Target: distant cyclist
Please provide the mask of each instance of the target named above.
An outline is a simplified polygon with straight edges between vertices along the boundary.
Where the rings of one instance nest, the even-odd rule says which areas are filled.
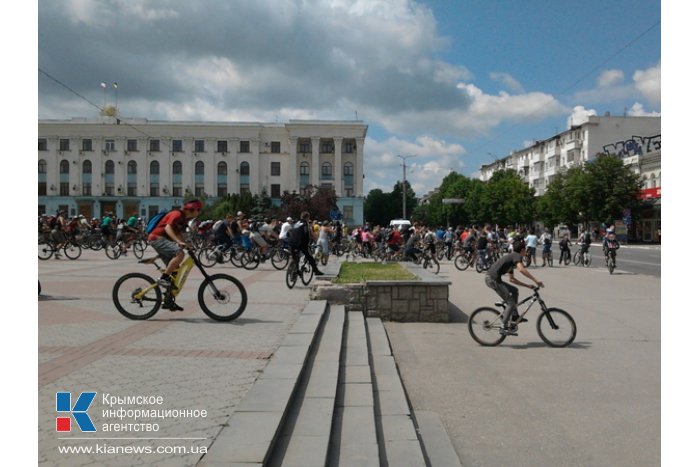
[[[516,335],[516,328],[514,322],[518,320],[519,316],[517,310],[518,297],[519,293],[517,288],[502,281],[502,276],[508,274],[510,283],[525,287],[533,288],[535,287],[517,279],[514,274],[515,269],[534,282],[537,286],[544,287],[544,283],[536,279],[525,267],[522,260],[526,253],[526,249],[525,244],[521,241],[515,241],[513,244],[513,253],[506,254],[493,264],[486,273],[485,280],[486,285],[494,290],[507,304],[503,319],[505,327],[501,330],[501,334],[508,335]],[[526,318],[521,321],[525,322]]]
[[[536,250],[538,242],[538,237],[535,235],[533,230],[531,229],[528,236],[525,239],[526,244],[527,248],[527,253],[530,257],[532,264],[536,267]],[[517,251],[514,248],[513,251]]]

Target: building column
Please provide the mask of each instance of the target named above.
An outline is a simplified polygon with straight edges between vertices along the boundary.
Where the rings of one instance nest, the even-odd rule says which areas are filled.
[[[260,194],[260,165],[259,161],[260,153],[260,138],[251,138],[250,141],[251,151],[250,174],[250,190],[252,195]]]
[[[298,158],[297,153],[298,137],[289,137],[289,174],[287,190],[288,192],[299,191],[298,182]],[[282,190],[284,191],[284,187]]]
[[[319,155],[320,137],[311,137],[312,147],[312,158],[310,172],[310,181],[311,185],[315,186],[319,186],[319,174],[320,168]]]
[[[334,172],[334,187],[336,195],[339,198],[343,197],[342,186],[342,162],[341,157],[343,137],[334,137],[334,164],[333,168]]]
[[[230,151],[231,156],[231,160],[232,166],[230,170],[229,180],[234,180],[229,186],[229,193],[240,194],[240,189],[239,158],[238,153],[240,145],[240,138],[232,138],[232,147]]]
[[[356,138],[356,164],[355,187],[355,196],[361,197],[363,194],[363,181],[364,177],[363,172],[363,154],[364,138]]]

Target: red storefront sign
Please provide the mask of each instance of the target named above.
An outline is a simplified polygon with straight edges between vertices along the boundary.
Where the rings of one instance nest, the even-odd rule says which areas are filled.
[[[644,189],[640,190],[638,197],[643,200],[646,199],[660,199],[661,197],[661,187],[655,187],[657,188],[652,188]]]

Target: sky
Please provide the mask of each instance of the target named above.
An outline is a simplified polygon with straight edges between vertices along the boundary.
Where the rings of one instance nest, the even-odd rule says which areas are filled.
[[[590,115],[661,115],[661,4],[659,0],[520,1],[400,0],[38,0],[38,118],[97,117],[97,107],[117,99],[121,116],[153,120],[286,122],[292,119],[362,120],[369,126],[364,148],[365,194],[376,187],[388,192],[403,175],[399,155],[407,156],[407,179],[419,196],[437,187],[451,170],[474,177],[480,166],[563,131]],[[102,90],[101,83],[118,83],[118,90]]]

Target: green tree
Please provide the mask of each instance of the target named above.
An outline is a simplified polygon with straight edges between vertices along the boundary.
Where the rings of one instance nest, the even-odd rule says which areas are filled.
[[[640,177],[632,171],[630,167],[624,165],[621,159],[614,155],[600,154],[594,160],[586,165],[586,176],[589,188],[587,210],[591,217],[589,220],[605,221],[610,224],[613,220],[622,218],[622,213],[625,208],[635,208],[638,203],[638,194],[642,185]]]
[[[486,209],[484,221],[498,224],[503,226],[513,224],[527,224],[533,221],[535,201],[534,189],[529,188],[528,184],[524,182],[515,170],[509,169],[496,171],[486,184],[486,188],[481,200]]]
[[[385,193],[380,189],[376,189],[372,189],[367,195],[364,201],[364,208],[363,206],[365,220],[374,225],[380,225],[384,226],[388,225],[391,219],[395,218],[387,207],[390,203],[391,194]]]

